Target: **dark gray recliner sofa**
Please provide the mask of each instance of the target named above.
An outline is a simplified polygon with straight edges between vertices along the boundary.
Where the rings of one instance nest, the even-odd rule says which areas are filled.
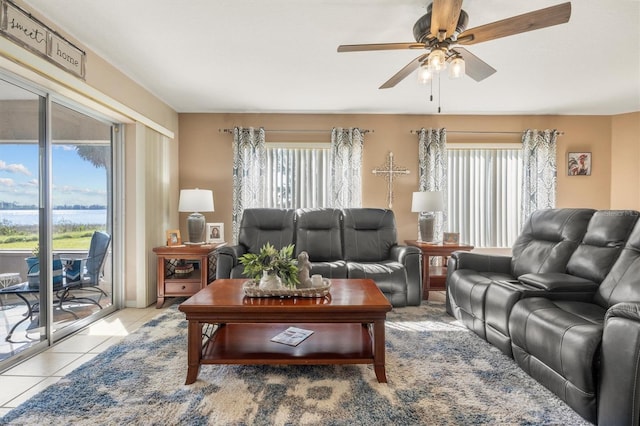
[[[248,252],[256,253],[267,241],[278,249],[289,244],[295,244],[295,256],[304,250],[308,253],[312,268],[310,273],[330,278],[372,278],[394,307],[420,304],[422,300],[421,253],[417,247],[398,245],[395,218],[392,210],[372,208],[362,208],[338,209],[322,208],[293,210],[281,209],[247,209],[243,212],[238,239],[238,245],[222,247],[217,250],[217,278],[244,278],[243,265],[238,262],[238,258]]]
[[[485,256],[475,253],[456,252],[450,259],[447,282],[447,307],[450,312],[478,334],[514,358],[520,367],[553,392],[587,420],[600,424],[639,424],[640,414],[640,222],[636,211],[625,211],[577,209],[554,209],[534,212],[528,220],[509,257]]]

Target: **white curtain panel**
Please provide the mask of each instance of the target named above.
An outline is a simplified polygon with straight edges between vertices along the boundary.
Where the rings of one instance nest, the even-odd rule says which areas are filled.
[[[235,127],[234,132],[233,159],[233,199],[232,222],[232,232],[233,244],[237,244],[237,239],[240,223],[244,209],[264,206],[264,180],[266,168],[266,157],[265,132],[263,128],[249,128]]]
[[[361,207],[362,203],[362,155],[364,139],[363,132],[357,128],[333,128],[331,135],[331,151],[330,155],[331,169],[331,179],[330,184],[331,190],[329,202],[329,206],[335,208],[354,208]]]
[[[522,192],[523,196],[521,213],[523,222],[536,210],[555,207],[557,168],[556,158],[557,138],[559,133],[556,129],[543,131],[527,129],[522,135],[523,151],[523,173]]]

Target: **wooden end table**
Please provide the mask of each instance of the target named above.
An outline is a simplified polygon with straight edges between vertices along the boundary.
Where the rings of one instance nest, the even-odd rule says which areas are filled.
[[[417,247],[421,250],[422,254],[423,272],[423,300],[428,300],[429,296],[429,291],[440,290],[446,290],[446,285],[447,270],[446,266],[448,257],[455,251],[471,251],[475,247],[470,245],[448,244],[438,243],[440,244],[432,244],[416,241],[418,240],[405,240],[405,244]],[[443,265],[430,267],[430,257],[443,257]]]
[[[217,244],[162,246],[153,249],[157,256],[157,301],[156,308],[162,308],[166,297],[175,297],[190,296],[204,288],[215,279],[217,258],[214,251],[227,243],[217,243]],[[175,266],[182,262],[195,262],[199,267],[188,274],[175,274]]]
[[[392,306],[374,282],[369,279],[332,279],[330,294],[322,298],[254,298],[245,296],[242,286],[246,279],[219,279],[181,304],[178,309],[185,313],[188,324],[188,366],[186,384],[195,383],[201,364],[373,364],[377,380],[386,384],[385,361],[385,319]],[[270,339],[291,326],[312,330],[313,334],[296,346],[273,342]]]

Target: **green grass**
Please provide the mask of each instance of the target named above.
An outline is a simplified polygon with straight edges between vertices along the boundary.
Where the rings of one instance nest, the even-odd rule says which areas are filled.
[[[96,229],[89,230],[85,229],[74,231],[67,231],[53,234],[53,251],[78,250],[88,250],[90,243],[91,237],[94,231],[99,229],[97,226]],[[38,237],[36,233],[23,233],[25,234],[0,235],[0,250],[26,250],[31,251],[37,245]]]

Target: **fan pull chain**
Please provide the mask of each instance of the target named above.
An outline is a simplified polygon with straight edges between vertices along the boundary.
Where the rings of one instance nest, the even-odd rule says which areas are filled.
[[[430,102],[433,102],[433,79],[432,77],[429,81],[430,87]]]
[[[441,82],[440,73],[438,73],[438,113],[441,113]]]

